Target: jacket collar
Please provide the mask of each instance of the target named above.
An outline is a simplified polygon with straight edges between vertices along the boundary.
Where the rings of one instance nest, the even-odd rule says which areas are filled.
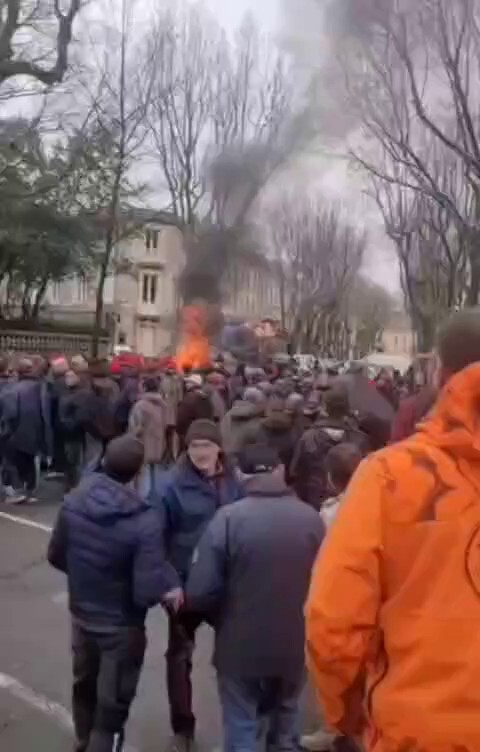
[[[245,476],[244,486],[245,492],[245,496],[290,496],[291,492],[287,486],[283,478],[276,476],[271,473],[262,473],[251,476]]]

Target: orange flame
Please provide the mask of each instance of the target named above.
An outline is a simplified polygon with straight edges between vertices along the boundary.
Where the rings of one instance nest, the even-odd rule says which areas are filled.
[[[208,337],[206,333],[208,322],[208,313],[206,308],[200,305],[189,305],[183,309],[181,322],[182,336],[179,348],[177,351],[176,358],[177,369],[182,371],[189,368],[194,370],[206,367],[210,364],[211,360],[210,345]]]

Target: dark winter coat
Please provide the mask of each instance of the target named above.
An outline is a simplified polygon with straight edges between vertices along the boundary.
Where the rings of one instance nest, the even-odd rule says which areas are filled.
[[[289,470],[294,454],[296,445],[300,437],[298,433],[298,425],[291,415],[286,412],[278,412],[267,417],[262,421],[259,438],[262,442],[275,449],[286,469],[287,479],[289,482]]]
[[[221,423],[221,430],[223,446],[224,451],[230,455],[237,455],[249,441],[255,441],[261,427],[263,416],[263,412],[259,412],[259,407],[251,402],[238,399],[227,413]]]
[[[214,657],[214,664],[219,673],[234,677],[279,677],[298,680],[304,667],[304,625],[303,608],[309,585],[311,570],[324,535],[324,526],[318,514],[293,496],[283,481],[271,475],[259,475],[248,480],[246,486],[247,497],[235,504],[220,511],[208,527],[199,545],[186,589],[187,608],[205,615],[214,623],[216,635]]]
[[[227,464],[220,474],[212,478],[208,478],[195,468],[188,456],[184,455],[180,458],[175,466],[163,480],[161,488],[155,489],[152,495],[152,503],[159,512],[163,531],[163,538],[168,558],[183,580],[187,578],[194,551],[206,527],[220,507],[236,501],[243,495],[241,485],[231,467]]]
[[[85,438],[85,429],[88,422],[88,407],[91,394],[89,390],[83,388],[79,386],[75,387],[67,388],[60,398],[59,403],[58,414],[59,424],[66,442],[83,442]]]
[[[87,431],[94,439],[101,442],[105,442],[109,441],[120,433],[116,418],[116,410],[120,392],[118,385],[110,377],[100,377],[94,379],[92,383],[92,390],[89,397],[88,406]]]
[[[8,448],[17,451],[34,456],[41,453],[51,454],[51,411],[47,393],[41,380],[31,377],[22,377],[19,381],[6,388],[1,394],[2,432]]]
[[[335,419],[327,417],[320,419],[309,429],[305,432],[297,445],[295,453],[290,469],[290,478],[296,493],[302,500],[316,509],[320,508],[322,504],[331,494],[328,488],[325,460],[330,449],[341,443],[349,442],[357,445],[362,453],[367,454],[370,448],[369,442],[366,434],[360,431],[354,419],[348,418]]]
[[[193,390],[187,394],[179,404],[177,411],[177,421],[176,426],[177,432],[182,439],[185,437],[191,424],[196,420],[200,419],[215,420],[214,408],[208,395],[201,390]]]
[[[106,476],[94,473],[83,480],[81,484],[65,498],[48,548],[48,559],[51,565],[67,574],[70,600],[70,609],[74,618],[92,629],[103,631],[128,626],[143,626],[147,609],[159,603],[164,595],[178,584],[178,578],[163,556],[161,544],[161,532],[157,514],[133,490],[118,483]]]

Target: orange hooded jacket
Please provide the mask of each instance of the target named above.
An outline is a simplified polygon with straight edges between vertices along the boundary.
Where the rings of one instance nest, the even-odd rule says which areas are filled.
[[[431,416],[410,439],[375,454],[360,467],[349,488],[339,514],[316,563],[306,610],[308,660],[329,724],[342,733],[352,735],[364,734],[365,747],[372,752],[480,752],[480,365],[475,364],[454,377],[444,389]]]

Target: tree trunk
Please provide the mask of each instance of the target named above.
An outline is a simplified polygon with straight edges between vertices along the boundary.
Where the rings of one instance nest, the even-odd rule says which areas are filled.
[[[31,309],[31,317],[32,321],[37,322],[39,317],[41,304],[45,296],[48,284],[48,277],[41,281],[42,282],[36,293],[35,298],[33,305]]]
[[[470,284],[468,289],[466,302],[468,307],[473,307],[479,304],[478,303],[480,288],[480,251],[474,246],[469,253],[470,265]]]
[[[99,272],[98,286],[96,296],[95,322],[92,343],[92,354],[93,358],[98,358],[99,353],[100,339],[103,326],[104,308],[104,296],[105,284],[110,264],[114,243],[114,228],[113,223],[111,220],[105,239],[105,250]]]

